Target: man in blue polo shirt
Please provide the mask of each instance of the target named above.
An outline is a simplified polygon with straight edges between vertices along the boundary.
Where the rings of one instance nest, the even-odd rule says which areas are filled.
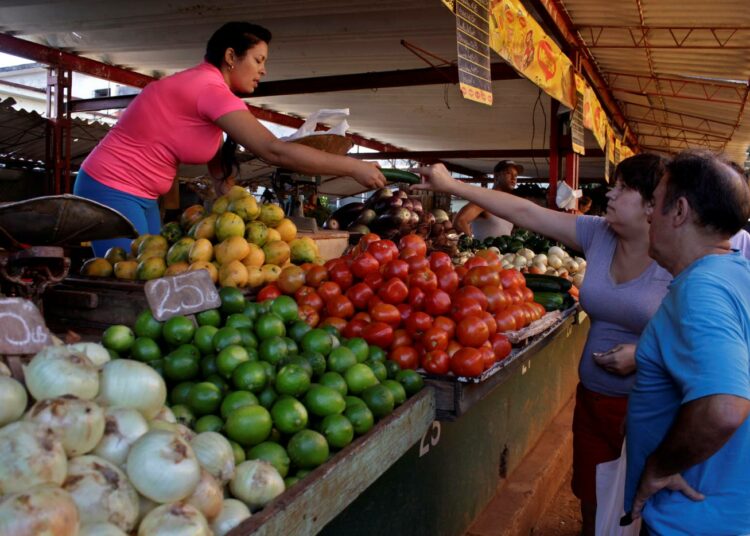
[[[750,535],[750,401],[750,263],[730,247],[729,238],[740,230],[750,215],[750,193],[746,179],[708,152],[685,152],[674,158],[656,189],[650,219],[650,255],[675,277],[661,306],[642,334],[636,353],[637,378],[628,403],[627,432],[628,463],[624,510],[633,518],[643,517],[644,531],[651,535]]]

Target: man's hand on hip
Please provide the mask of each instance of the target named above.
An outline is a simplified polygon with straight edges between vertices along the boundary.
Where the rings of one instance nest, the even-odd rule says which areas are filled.
[[[635,496],[631,513],[632,518],[636,519],[640,517],[643,508],[648,499],[655,494],[663,489],[669,489],[673,491],[680,491],[689,498],[695,501],[700,501],[704,499],[704,495],[693,489],[684,479],[679,473],[658,477],[655,473],[648,461],[640,480],[639,487]]]

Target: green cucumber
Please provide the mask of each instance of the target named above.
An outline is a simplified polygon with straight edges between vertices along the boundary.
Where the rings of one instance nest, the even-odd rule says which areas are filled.
[[[534,292],[534,301],[544,306],[546,311],[560,310],[564,308],[565,298],[565,294],[560,292]]]
[[[421,178],[417,175],[410,172],[392,168],[381,168],[381,172],[389,182],[401,182],[411,184],[421,184]]]
[[[550,292],[566,292],[571,288],[572,283],[566,279],[552,275],[538,274],[530,274],[526,273],[524,275],[527,287],[533,291]]]

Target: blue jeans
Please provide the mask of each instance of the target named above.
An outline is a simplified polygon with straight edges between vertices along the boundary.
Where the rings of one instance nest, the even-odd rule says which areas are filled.
[[[131,222],[140,234],[159,234],[161,226],[160,215],[157,200],[139,197],[109,187],[97,181],[81,168],[77,175],[73,191],[75,195],[96,201],[118,211]],[[131,238],[115,238],[113,239],[92,241],[93,253],[98,257],[103,257],[109,248],[119,246],[129,253]]]

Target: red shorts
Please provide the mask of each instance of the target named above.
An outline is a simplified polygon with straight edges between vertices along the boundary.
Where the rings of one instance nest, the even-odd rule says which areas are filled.
[[[599,394],[585,388],[579,383],[577,390],[573,424],[573,464],[572,491],[581,501],[592,505],[596,505],[596,464],[614,460],[620,456],[624,435],[624,421],[627,409],[627,397],[615,397]]]

